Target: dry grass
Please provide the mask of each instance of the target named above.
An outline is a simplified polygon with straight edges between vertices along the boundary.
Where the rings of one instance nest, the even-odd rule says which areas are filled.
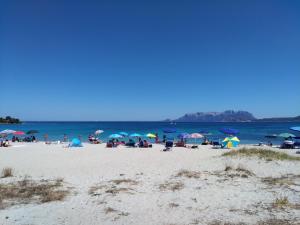
[[[159,189],[162,191],[170,190],[173,191],[178,191],[183,189],[184,187],[184,183],[183,183],[179,181],[172,181],[170,182],[168,181],[164,183],[159,185]]]
[[[191,178],[195,178],[197,179],[201,177],[201,173],[197,171],[181,170],[174,176],[177,177],[182,177]]]
[[[61,189],[63,186],[63,181],[60,179],[53,181],[44,180],[39,182],[25,178],[21,181],[5,184],[0,184],[0,204],[1,208],[3,208],[18,204],[26,204],[32,202],[42,203],[54,201],[61,201],[69,194],[68,190]]]
[[[136,185],[138,184],[138,182],[134,180],[130,179],[115,179],[117,180],[112,180],[110,181],[116,185],[119,185],[125,183],[125,184]]]
[[[277,219],[277,218],[275,219],[269,219],[264,221],[260,221],[256,224],[259,225],[299,225],[299,223],[295,221],[282,219]]]
[[[114,196],[121,193],[125,193],[132,194],[132,189],[128,188],[122,188],[112,187],[110,188],[106,190],[105,189],[105,193],[112,194]]]
[[[88,190],[89,195],[95,196],[100,195],[102,194],[96,192],[98,192],[98,191],[108,187],[109,186],[103,185],[98,185],[90,187],[89,192]]]
[[[172,208],[174,208],[179,207],[179,204],[173,203],[169,203],[169,207]]]
[[[257,148],[243,148],[241,149],[232,151],[224,153],[222,156],[236,156],[241,157],[245,156],[252,157],[258,157],[262,159],[269,160],[267,161],[274,160],[283,160],[296,161],[300,161],[300,157],[292,156],[282,152],[280,152],[269,150]]]
[[[280,198],[276,198],[276,200],[272,203],[274,204],[272,204],[274,208],[280,208],[289,207],[291,205],[287,197],[282,197]]]
[[[215,175],[220,177],[223,176],[231,178],[237,177],[248,178],[250,176],[254,176],[255,174],[249,170],[245,168],[240,164],[235,168],[231,166],[227,165],[225,166],[224,171],[218,171],[210,174]]]
[[[93,196],[95,196],[100,195],[105,193],[108,194],[115,196],[118,194],[123,193],[133,194],[133,189],[127,186],[137,185],[138,183],[137,181],[130,179],[116,179],[114,180],[108,181],[106,184],[98,185],[90,187],[89,191],[88,193]],[[122,184],[126,186],[120,187],[118,186]]]
[[[274,219],[270,219],[262,221],[260,221],[255,225],[299,225],[299,223],[295,221],[282,219],[277,219],[278,218]],[[215,220],[207,224],[212,225],[246,225],[246,224],[241,222],[239,223],[227,222]]]
[[[13,169],[9,167],[5,167],[7,168],[3,168],[1,175],[1,178],[12,177],[13,175]]]
[[[210,225],[247,225],[245,223],[239,222],[240,223],[227,222],[216,220],[213,221],[207,224]]]
[[[105,214],[114,213],[118,212],[119,211],[115,209],[110,207],[108,207],[104,209]]]
[[[112,215],[117,217],[114,217],[113,221],[115,221],[121,218],[119,217],[122,216],[126,216],[131,215],[127,212],[123,212],[115,209],[111,207],[108,207],[104,209],[104,213],[107,214],[114,214]]]
[[[300,175],[285,175],[287,176],[276,177],[278,178],[269,177],[263,178],[262,181],[263,182],[271,186],[276,186],[274,185],[283,186],[296,185],[294,181],[295,179],[299,179],[300,177]]]

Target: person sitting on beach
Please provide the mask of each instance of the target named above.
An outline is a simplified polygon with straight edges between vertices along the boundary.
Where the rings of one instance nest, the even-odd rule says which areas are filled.
[[[176,143],[175,144],[176,147],[185,147],[186,146],[185,143],[184,139],[182,137],[181,140]]]
[[[139,140],[139,147],[142,147],[140,148],[144,147],[144,143],[140,137]]]
[[[202,145],[208,145],[210,143],[206,137],[202,143]]]
[[[152,144],[150,143],[146,140],[145,139],[143,144],[145,148],[153,147],[152,146]]]
[[[2,139],[4,138],[0,137],[0,147],[4,146],[3,145],[4,140]]]
[[[89,134],[88,139],[90,143],[94,143],[95,139],[96,138],[92,135],[90,135]]]
[[[17,137],[13,136],[11,141],[14,142],[16,141],[16,138]]]
[[[130,140],[124,145],[130,147],[135,147],[135,143],[132,139],[128,139]]]
[[[4,142],[3,140],[2,146],[5,147],[9,147],[9,140],[7,138]]]
[[[159,143],[159,137],[157,132],[155,135],[155,143]]]

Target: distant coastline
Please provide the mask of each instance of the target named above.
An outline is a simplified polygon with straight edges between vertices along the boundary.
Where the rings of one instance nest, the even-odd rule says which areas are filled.
[[[0,124],[20,124],[23,123],[19,120],[21,119],[11,117],[9,116],[5,116],[7,117],[0,117]]]
[[[227,110],[223,112],[203,112],[191,113],[183,115],[183,116],[173,120],[169,119],[164,120],[164,122],[218,122],[300,122],[300,116],[292,117],[265,118],[259,119],[255,118],[252,113],[245,111],[241,111]]]

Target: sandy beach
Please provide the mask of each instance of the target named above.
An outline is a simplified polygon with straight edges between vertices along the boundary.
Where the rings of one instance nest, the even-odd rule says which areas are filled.
[[[18,143],[12,147],[0,149],[0,169],[7,167],[13,168],[13,176],[0,179],[2,185],[19,181],[26,177],[38,182],[58,179],[63,179],[63,188],[70,191],[63,200],[42,203],[31,201],[24,204],[20,203],[4,206],[0,211],[0,224],[6,225],[19,224],[112,224],[208,224],[299,224],[300,218],[300,161],[278,160],[267,161],[262,159],[244,157],[226,157],[221,155],[229,150],[214,149],[210,146],[199,146],[199,149],[176,148],[169,152],[162,152],[163,145],[155,145],[150,149],[129,148],[121,147],[109,149],[103,144],[98,145],[86,144],[81,148],[64,148],[62,144],[45,145],[44,143]],[[285,197],[289,200],[289,207],[275,207],[274,201]],[[288,179],[281,182],[268,182],[271,178]],[[296,150],[285,150],[293,155]]]

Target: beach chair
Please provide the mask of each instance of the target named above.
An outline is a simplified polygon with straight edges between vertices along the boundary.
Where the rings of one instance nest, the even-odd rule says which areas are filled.
[[[106,145],[107,148],[112,148],[113,147],[113,143],[111,142],[107,142]]]
[[[175,142],[175,147],[186,147],[185,143],[183,142],[177,142],[176,144]]]

